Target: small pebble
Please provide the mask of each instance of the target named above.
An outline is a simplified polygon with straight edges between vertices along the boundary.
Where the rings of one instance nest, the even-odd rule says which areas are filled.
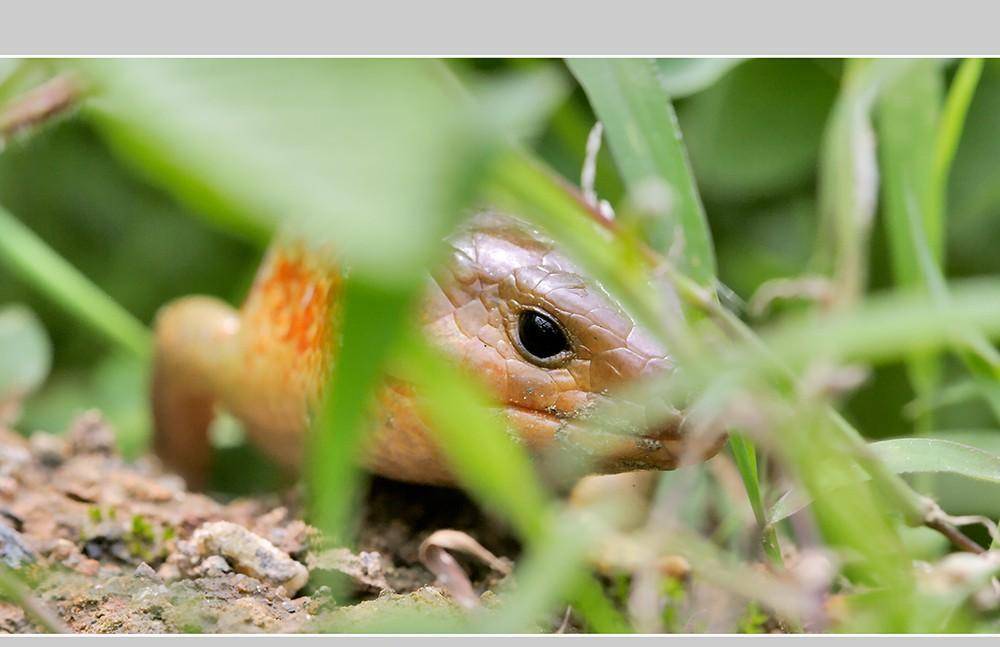
[[[0,495],[7,497],[12,497],[17,493],[18,487],[18,483],[14,478],[7,476],[0,476]],[[2,461],[1,457],[0,461]]]
[[[156,581],[160,581],[160,578],[156,571],[147,563],[143,560],[136,568],[134,572],[136,576]]]
[[[102,454],[109,455],[113,453],[115,448],[115,433],[98,410],[89,410],[78,416],[71,424],[67,432],[70,452],[74,454]]]
[[[99,571],[100,567],[100,563],[96,560],[88,558],[85,558],[76,563],[75,570],[83,575],[92,576],[96,575]]]
[[[35,555],[31,548],[26,544],[24,539],[20,533],[3,523],[0,523],[0,560],[9,567],[15,569],[20,568],[23,564],[35,561]]]
[[[181,575],[180,569],[174,564],[168,562],[161,565],[157,573],[158,577],[165,582],[172,582],[180,579]]]
[[[224,557],[217,555],[210,555],[201,562],[200,568],[207,576],[218,576],[232,571],[231,567]]]
[[[47,467],[56,467],[60,465],[64,462],[66,455],[66,449],[65,444],[61,438],[45,432],[37,431],[30,436],[29,442],[32,454],[38,461]]]
[[[660,558],[657,562],[657,567],[661,574],[665,576],[680,580],[686,579],[691,572],[690,563],[683,557],[679,555],[667,555]]]
[[[24,446],[7,444],[8,445],[0,445],[0,474],[7,476],[16,472],[31,462],[31,453]]]
[[[272,543],[237,524],[224,521],[204,523],[192,536],[192,541],[202,555],[221,555],[226,557],[236,571],[257,579],[270,582],[276,586],[283,586],[292,596],[307,583],[309,574],[305,566],[294,560],[286,553],[275,547]]]
[[[104,555],[104,547],[102,543],[97,541],[87,541],[83,547],[83,553],[89,558],[97,559]]]
[[[80,553],[75,543],[65,538],[57,538],[53,543],[48,555],[49,559],[58,562],[62,562],[74,555],[79,555]]]

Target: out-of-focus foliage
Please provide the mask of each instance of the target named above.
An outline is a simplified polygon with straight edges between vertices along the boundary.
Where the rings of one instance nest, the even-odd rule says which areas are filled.
[[[259,250],[205,227],[188,211],[137,178],[115,160],[86,124],[74,119],[36,134],[25,143],[12,142],[0,157],[0,204],[19,216],[36,234],[140,320],[150,323],[157,308],[169,300],[190,293],[212,294],[234,301],[247,289],[259,258]],[[23,424],[28,429],[62,430],[75,412],[101,406],[120,430],[126,449],[140,449],[148,436],[149,420],[145,371],[132,360],[107,356],[108,342],[87,330],[83,323],[13,276],[9,269],[0,264],[0,302],[23,301],[40,315],[52,337],[56,371],[45,390],[27,403]]]
[[[121,61],[101,60],[81,64],[81,72],[94,82],[96,94],[88,112],[118,150],[150,176],[202,212],[217,218],[218,225],[239,231],[252,238],[262,238],[279,225],[302,231],[322,244],[333,244],[355,272],[399,283],[412,282],[414,263],[427,263],[431,252],[456,219],[469,184],[490,152],[490,139],[499,135],[477,124],[461,89],[440,63],[428,60],[392,62],[316,60],[290,62],[279,60]]]
[[[995,220],[1000,209],[1000,189],[996,180],[998,170],[994,162],[1000,149],[996,116],[1000,106],[1000,59],[986,59],[981,80],[975,92],[950,179],[948,219],[948,276],[963,276],[995,272],[999,263],[995,251],[1000,238],[1000,231]]]
[[[0,408],[6,403],[25,398],[40,386],[48,375],[52,359],[51,345],[47,334],[41,323],[31,311],[23,306],[14,304],[0,307],[0,355],[4,360],[0,365]]]
[[[657,59],[655,63],[662,86],[671,97],[678,98],[686,97],[704,90],[714,84],[731,69],[743,61],[739,58],[672,58],[668,59]]]
[[[748,203],[806,185],[815,179],[815,165],[820,145],[822,129],[831,108],[838,86],[838,72],[829,63],[805,60],[755,60],[741,64],[704,91],[693,96],[678,109],[681,125],[691,154],[695,175],[707,200]]]

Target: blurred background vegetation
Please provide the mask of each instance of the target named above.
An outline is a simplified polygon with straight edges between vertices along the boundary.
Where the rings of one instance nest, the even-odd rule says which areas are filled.
[[[835,59],[661,60],[662,80],[673,101],[711,233],[720,282],[734,293],[723,300],[742,315],[754,292],[769,280],[801,275],[810,270],[820,228],[818,170],[826,134],[843,83],[845,62]],[[112,151],[92,120],[70,117],[11,143],[0,157],[0,202],[55,250],[143,322],[151,322],[158,307],[177,296],[195,293],[215,295],[235,304],[244,296],[263,252],[263,240],[247,228],[230,226],[171,194]],[[100,407],[117,427],[124,450],[134,456],[145,450],[150,431],[145,365],[117,349],[0,265],[0,303],[25,303],[41,318],[53,342],[53,369],[47,384],[28,400],[19,428],[61,431],[77,411]],[[944,273],[949,279],[1000,275],[1000,85],[1000,61],[986,61],[970,105],[947,188]],[[538,74],[560,80],[546,89],[552,105],[528,110],[546,114],[526,132],[525,145],[572,183],[578,185],[588,134],[596,119],[587,95],[561,60],[448,60],[454,75],[485,97],[514,76]],[[915,434],[914,394],[904,361],[879,366],[842,407],[845,417],[870,440]],[[934,429],[961,431],[969,442],[1000,453],[996,418],[985,400],[962,390],[968,375],[959,360],[946,359],[941,380],[944,401],[935,403]],[[939,475],[934,489],[947,512],[1000,516],[1000,486]],[[248,483],[245,470],[227,471],[227,465],[261,458],[242,444],[231,424],[218,434],[230,458],[221,460],[215,487],[228,494],[267,487],[274,481],[258,476]],[[874,291],[894,285],[888,237],[880,214],[871,233],[869,288]],[[607,145],[598,156],[596,194],[618,207],[627,201],[626,189]],[[0,67],[0,104],[31,83],[26,79],[5,80]],[[934,62],[941,87],[949,88],[958,68],[957,61]],[[503,117],[517,121],[517,107]],[[507,106],[498,94],[496,111]]]

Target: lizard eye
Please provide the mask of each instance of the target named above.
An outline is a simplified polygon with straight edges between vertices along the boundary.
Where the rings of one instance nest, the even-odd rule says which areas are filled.
[[[526,309],[520,313],[517,328],[518,346],[527,360],[547,367],[565,358],[571,350],[569,339],[560,325],[550,316],[536,310]]]

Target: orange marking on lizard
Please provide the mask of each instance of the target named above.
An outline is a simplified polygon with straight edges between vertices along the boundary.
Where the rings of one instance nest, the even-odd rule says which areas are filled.
[[[329,297],[330,281],[324,273],[312,265],[301,248],[279,250],[270,266],[269,271],[260,282],[259,288],[263,302],[260,311],[266,317],[272,317],[271,325],[280,340],[292,344],[300,353],[304,354],[320,346],[328,333],[331,303]]]

